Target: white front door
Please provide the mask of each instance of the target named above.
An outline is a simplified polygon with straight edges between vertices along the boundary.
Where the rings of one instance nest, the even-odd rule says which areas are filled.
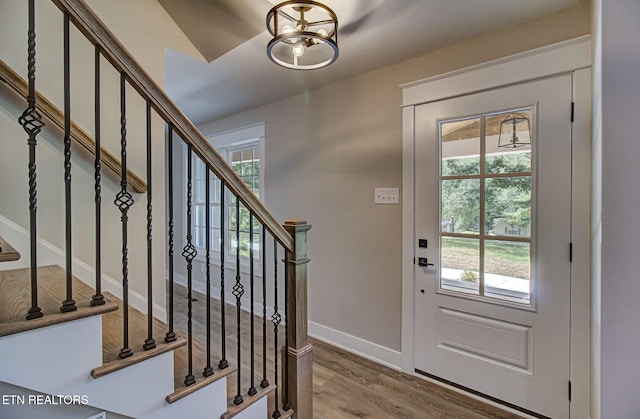
[[[570,314],[571,170],[572,146],[571,131],[572,76],[564,75],[417,106],[415,110],[415,368],[417,373],[443,380],[544,417],[569,418]]]

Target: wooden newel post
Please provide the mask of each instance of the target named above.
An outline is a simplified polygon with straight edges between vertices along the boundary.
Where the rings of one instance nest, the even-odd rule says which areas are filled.
[[[307,256],[307,233],[311,227],[306,221],[295,219],[286,221],[284,226],[294,239],[294,252],[287,251],[287,301],[286,312],[288,347],[286,351],[289,363],[286,391],[288,400],[295,412],[295,419],[313,419],[313,384],[312,345],[308,342],[307,325],[308,318],[307,285],[307,265],[310,260]]]

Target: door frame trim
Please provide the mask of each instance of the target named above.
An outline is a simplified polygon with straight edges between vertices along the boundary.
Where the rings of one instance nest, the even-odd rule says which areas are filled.
[[[403,118],[403,174],[402,267],[402,371],[415,375],[414,333],[415,321],[414,312],[414,275],[415,239],[414,234],[415,208],[414,193],[415,107],[422,104],[444,100],[531,81],[560,74],[572,74],[575,114],[572,129],[572,222],[573,262],[571,268],[571,318],[570,379],[572,383],[571,417],[589,417],[590,405],[590,386],[591,352],[583,349],[591,347],[590,331],[591,325],[591,278],[590,223],[591,201],[590,195],[591,129],[591,37],[587,35],[445,74],[401,85],[403,92],[402,114]]]

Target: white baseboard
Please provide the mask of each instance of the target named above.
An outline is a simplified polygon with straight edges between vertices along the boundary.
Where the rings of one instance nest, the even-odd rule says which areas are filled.
[[[308,330],[309,336],[375,362],[399,371],[401,370],[402,362],[402,354],[398,351],[394,350],[343,332],[311,321],[308,321]]]
[[[3,263],[2,268],[10,269],[29,268],[28,256],[29,242],[29,231],[0,214],[0,234],[16,248],[23,256],[19,261]],[[39,237],[38,242],[38,254],[39,264],[43,266],[52,265],[65,266],[65,254],[62,249]],[[95,283],[95,268],[75,257],[72,259],[73,275],[94,289]],[[111,293],[122,299],[122,286],[121,282],[103,273],[102,278],[102,290]],[[147,297],[130,289],[129,294],[129,304],[143,313],[147,313]],[[166,316],[166,308],[154,302],[154,316],[165,322]]]
[[[308,321],[308,333],[312,337],[352,353],[396,370],[401,370],[402,360],[402,356],[400,352],[385,347],[311,321]],[[200,281],[192,281],[193,290],[206,295],[206,285]],[[187,287],[187,277],[180,274],[174,274],[174,279],[175,283]],[[254,302],[254,314],[261,318],[262,315],[262,306],[261,302]],[[249,313],[250,300],[243,297],[241,300],[241,309]],[[220,291],[220,287],[213,287],[211,294],[212,298],[219,300]],[[227,291],[225,295],[226,302],[235,303],[235,297],[232,293]],[[273,311],[273,306],[267,305],[267,315],[270,316]],[[285,316],[283,311],[279,310],[283,320],[281,324],[285,324]]]

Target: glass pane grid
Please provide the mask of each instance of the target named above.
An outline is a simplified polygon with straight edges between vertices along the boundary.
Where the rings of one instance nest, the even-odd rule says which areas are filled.
[[[521,132],[523,128],[528,126],[533,114],[532,108],[518,110],[518,132],[512,133],[510,146],[515,138],[526,138],[527,144],[504,148],[499,145],[500,130],[505,130],[503,122],[513,115],[511,111],[440,122],[439,127],[441,150],[440,205],[440,247],[441,253],[440,288],[446,290],[487,298],[526,304],[531,302],[531,281],[530,275],[531,255],[531,203],[532,189],[531,156],[532,152],[530,132],[526,133]],[[522,115],[530,120],[522,124]]]
[[[251,144],[243,148],[228,150],[226,153],[227,159],[233,169],[245,182],[250,189],[259,197],[260,193],[260,148]],[[196,247],[204,249],[206,245],[206,208],[206,164],[194,154],[193,159],[194,174],[193,195],[195,217],[193,230]],[[220,220],[220,199],[221,181],[209,171],[210,179],[210,241],[212,250],[220,251],[221,247]],[[249,211],[241,205],[239,222],[240,236],[239,248],[241,257],[250,257],[250,249],[253,248],[254,259],[260,259],[261,225],[256,219],[253,223],[254,227],[253,244],[250,243],[249,220]],[[227,231],[225,235],[226,252],[235,256],[237,247],[236,232],[238,222],[235,209],[237,197],[227,190],[225,199]]]

